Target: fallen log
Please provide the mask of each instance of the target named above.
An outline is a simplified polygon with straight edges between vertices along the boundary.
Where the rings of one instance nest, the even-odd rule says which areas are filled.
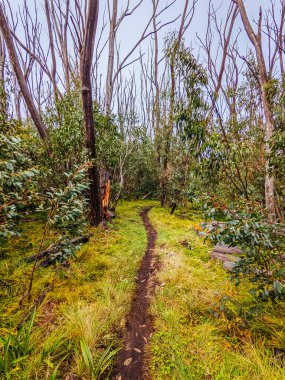
[[[149,192],[142,197],[141,199],[144,200],[149,197],[152,193],[154,191],[151,191]]]
[[[62,248],[64,244],[60,241],[54,244],[53,244],[43,251],[38,254],[32,255],[26,258],[25,261],[29,263],[38,260],[38,261],[50,255],[58,252]],[[70,240],[69,243],[74,245],[79,244],[85,243],[89,240],[91,235],[87,235],[85,236],[81,236]]]
[[[214,251],[213,250],[210,254],[210,257],[215,260],[218,260],[226,262],[228,261],[231,262],[236,262],[240,260],[241,259],[235,256],[222,253]]]
[[[230,254],[234,254],[241,255],[242,253],[242,251],[237,247],[230,247],[226,245],[221,245],[217,244],[219,245],[214,246],[213,250],[220,253]]]

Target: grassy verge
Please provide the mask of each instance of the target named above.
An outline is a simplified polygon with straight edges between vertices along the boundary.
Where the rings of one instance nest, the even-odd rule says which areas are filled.
[[[152,377],[156,380],[197,380],[201,379],[228,380],[237,379],[264,380],[280,380],[285,378],[284,356],[285,348],[285,306],[268,304],[262,305],[260,312],[251,314],[249,306],[252,300],[248,294],[246,284],[237,288],[230,280],[229,275],[222,269],[222,265],[209,259],[210,247],[196,234],[195,229],[199,216],[194,213],[191,221],[184,217],[170,216],[168,212],[160,208],[153,208],[150,213],[151,221],[158,231],[157,252],[163,264],[159,276],[160,285],[152,304],[152,312],[155,317],[155,325],[156,331],[151,340],[150,352]],[[221,301],[224,297],[228,297],[222,306]]]
[[[148,202],[131,202],[120,205],[117,210],[117,217],[109,230],[97,229],[92,230],[93,235],[89,242],[82,247],[69,267],[39,269],[36,274],[33,292],[34,300],[40,295],[47,285],[52,283],[52,289],[48,292],[44,302],[36,312],[35,320],[25,353],[20,356],[21,360],[10,366],[3,378],[20,379],[69,379],[73,378],[84,379],[96,378],[98,373],[96,366],[103,354],[109,358],[106,347],[119,347],[118,334],[124,324],[124,319],[129,310],[134,286],[134,281],[140,260],[145,251],[146,241],[146,233],[139,214],[140,208]],[[43,227],[41,222],[29,222],[24,224],[22,236],[11,240],[1,260],[0,278],[6,281],[6,287],[1,287],[0,322],[0,335],[6,337],[19,322],[24,312],[18,305],[19,298],[23,291],[25,283],[31,270],[31,264],[24,263],[24,257],[36,252]],[[22,337],[17,338],[16,350],[21,350],[25,339],[25,330]],[[15,329],[11,335],[17,337]]]

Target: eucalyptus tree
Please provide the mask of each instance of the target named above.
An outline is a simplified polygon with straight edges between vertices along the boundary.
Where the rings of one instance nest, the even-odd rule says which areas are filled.
[[[236,4],[230,3],[225,20],[221,22],[218,16],[217,11],[212,1],[210,0],[208,10],[208,23],[205,38],[198,38],[200,43],[206,54],[206,59],[208,78],[208,90],[210,107],[208,112],[209,128],[209,132],[213,138],[211,142],[209,137],[209,142],[212,152],[212,158],[215,158],[220,162],[213,166],[213,160],[209,168],[211,171],[215,167],[221,166],[223,171],[223,177],[230,191],[234,188],[238,195],[244,197],[249,201],[249,196],[247,182],[242,169],[243,162],[237,159],[229,131],[231,124],[237,123],[237,91],[241,77],[242,64],[239,68],[237,49],[237,39],[240,33],[235,34],[235,27],[238,14],[238,8]],[[225,159],[221,160],[221,148],[226,152],[222,155]],[[219,137],[216,142],[215,132]],[[218,151],[214,154],[216,147]],[[215,44],[214,37],[216,41],[217,45]]]
[[[101,200],[100,185],[100,176],[96,160],[97,159],[96,148],[95,127],[93,109],[92,89],[91,80],[91,71],[95,37],[96,33],[98,19],[99,5],[99,0],[89,0],[87,17],[85,27],[84,37],[80,53],[81,90],[82,94],[83,117],[85,133],[85,142],[88,153],[94,164],[88,170],[90,183],[89,186],[89,221],[91,225],[99,225],[103,220],[103,212]]]
[[[139,51],[139,56],[130,61],[131,57],[139,50],[141,43],[160,30],[176,21],[178,17],[166,22],[161,23],[158,27],[151,31],[151,27],[154,19],[162,15],[168,9],[174,5],[177,0],[173,0],[164,6],[160,10],[158,9],[159,1],[155,2],[150,15],[146,21],[144,29],[126,54],[122,55],[119,49],[117,47],[117,63],[115,67],[115,50],[117,34],[119,28],[123,21],[129,16],[133,15],[136,10],[140,7],[143,2],[142,0],[138,0],[133,7],[130,7],[130,1],[128,0],[124,9],[119,17],[117,16],[118,12],[118,0],[112,0],[112,10],[111,12],[110,0],[108,0],[109,18],[110,25],[108,42],[109,48],[106,80],[105,93],[106,91],[104,107],[105,115],[109,114],[111,110],[111,104],[112,102],[114,89],[116,81],[120,80],[120,74],[122,70],[140,60],[143,54]]]
[[[168,119],[166,123],[164,123],[163,140],[163,145],[161,158],[162,162],[162,170],[160,186],[161,194],[160,201],[161,199],[161,205],[165,205],[166,201],[167,192],[168,176],[169,156],[171,145],[171,136],[172,138],[174,120],[175,94],[176,81],[175,74],[175,62],[177,58],[177,54],[179,50],[183,36],[190,25],[194,15],[195,7],[197,0],[192,0],[192,5],[193,6],[189,7],[189,2],[190,1],[186,0],[180,22],[180,24],[177,36],[167,49],[166,55],[168,59],[170,78],[169,101],[169,106]]]
[[[276,55],[280,51],[279,38],[275,40],[275,54],[271,57],[269,57],[269,71],[266,65],[266,61],[265,56],[262,39],[263,30],[262,21],[263,21],[262,6],[259,10],[259,17],[257,25],[258,29],[256,33],[253,27],[249,20],[247,12],[243,0],[234,0],[238,7],[243,24],[247,34],[255,50],[256,58],[258,66],[258,78],[261,92],[263,109],[265,120],[265,124],[264,135],[266,160],[265,161],[265,199],[266,209],[268,213],[269,220],[272,222],[276,221],[276,207],[274,177],[270,165],[271,150],[270,141],[273,135],[274,129],[274,115],[271,102],[270,101],[269,89],[271,85],[272,75],[272,68],[274,67],[276,60]],[[283,33],[284,21],[284,13],[285,5],[283,1],[281,4],[282,10],[282,14],[279,32]],[[270,34],[268,39],[271,39]],[[281,55],[281,62],[282,60],[282,53]]]
[[[48,136],[43,122],[36,108],[32,97],[28,87],[27,82],[22,70],[14,44],[13,39],[9,25],[5,14],[4,9],[2,4],[0,4],[0,28],[8,50],[9,52],[11,65],[16,76],[24,99],[31,116],[38,131],[41,138],[45,140]]]

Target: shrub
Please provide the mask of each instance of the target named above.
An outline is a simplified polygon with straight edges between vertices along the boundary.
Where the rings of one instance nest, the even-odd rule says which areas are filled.
[[[243,253],[242,259],[235,264],[233,271],[233,277],[238,284],[243,277],[247,279],[254,285],[249,291],[256,299],[265,301],[270,300],[275,301],[285,299],[285,271],[284,267],[285,237],[283,233],[281,225],[270,225],[265,219],[264,215],[260,212],[241,211],[224,209],[225,223],[221,224],[214,228],[211,234],[211,240],[215,243],[226,244],[230,246],[239,246]],[[215,213],[215,208],[211,210]]]

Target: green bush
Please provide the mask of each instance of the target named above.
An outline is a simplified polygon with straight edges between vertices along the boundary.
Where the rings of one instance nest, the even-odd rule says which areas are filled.
[[[232,272],[237,284],[244,278],[248,279],[253,285],[249,291],[256,299],[265,301],[270,300],[275,302],[285,298],[285,270],[284,266],[285,238],[281,225],[272,225],[267,222],[263,213],[256,211],[254,212],[224,209],[224,214],[225,222],[216,226],[213,230],[210,237],[214,243],[226,244],[230,246],[239,246],[243,253],[241,260],[236,263]],[[215,209],[212,209],[212,213],[215,214]]]

